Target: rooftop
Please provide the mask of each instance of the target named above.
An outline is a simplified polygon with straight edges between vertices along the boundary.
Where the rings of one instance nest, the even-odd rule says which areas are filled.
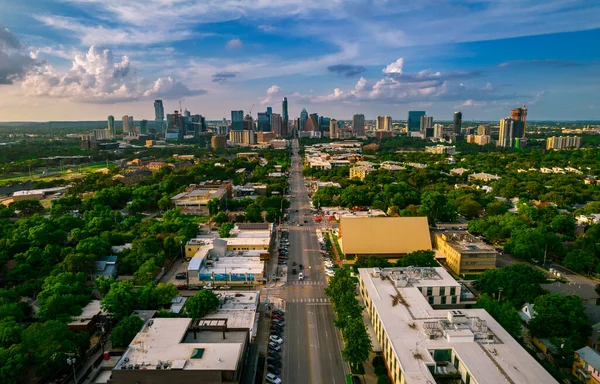
[[[436,365],[433,355],[435,350],[453,350],[469,371],[471,375],[477,383],[558,383],[483,309],[437,310],[431,307],[419,289],[411,283],[400,287],[391,273],[397,268],[384,269],[382,274],[379,268],[359,268],[360,278],[382,323],[382,327],[389,338],[393,353],[397,356],[399,364],[403,371],[406,383],[411,384],[421,383],[425,384],[436,383],[435,379],[427,367]]]
[[[139,369],[146,369],[151,370],[160,369],[203,370],[219,370],[236,371],[244,343],[243,332],[227,332],[223,341],[221,332],[199,331],[195,340],[193,332],[188,330],[192,322],[191,318],[156,318],[147,322],[142,329],[135,337],[117,364],[114,369],[128,369],[123,366],[134,368],[137,364]],[[160,361],[162,368],[156,368]]]
[[[600,353],[597,351],[587,346],[576,351],[577,354],[584,360],[594,368],[595,370],[600,371]]]
[[[494,247],[480,240],[466,231],[450,231],[442,232],[436,231],[435,234],[441,236],[453,248],[463,254],[474,253],[497,253]]]

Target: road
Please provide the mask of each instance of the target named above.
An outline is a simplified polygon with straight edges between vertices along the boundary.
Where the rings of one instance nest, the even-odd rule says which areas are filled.
[[[316,233],[317,226],[312,219],[309,201],[301,172],[302,167],[298,152],[298,142],[294,139],[293,146],[291,192],[294,196],[291,202],[290,219],[302,223],[308,221],[300,227],[293,223],[288,226],[290,247],[288,265],[291,273],[293,261],[304,266],[305,281],[300,281],[297,274],[287,273],[287,285],[280,293],[280,297],[287,301],[286,320],[283,362],[283,368],[281,376],[283,383],[314,384],[345,384],[345,366],[341,357],[341,342],[333,323],[334,315],[332,307],[324,292],[327,282]]]

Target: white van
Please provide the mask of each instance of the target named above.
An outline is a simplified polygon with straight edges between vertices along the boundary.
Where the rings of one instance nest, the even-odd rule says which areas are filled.
[[[299,280],[302,281],[304,277],[303,272],[300,272],[298,275]]]

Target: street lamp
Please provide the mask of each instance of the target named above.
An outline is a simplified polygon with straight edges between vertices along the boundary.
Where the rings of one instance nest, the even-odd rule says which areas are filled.
[[[67,358],[67,363],[72,367],[73,371],[73,379],[75,384],[77,384],[77,381],[75,368],[76,358],[74,357],[71,357]]]
[[[498,298],[499,303],[501,299],[501,295],[503,291],[503,288],[499,287],[501,288],[498,288],[499,293]]]

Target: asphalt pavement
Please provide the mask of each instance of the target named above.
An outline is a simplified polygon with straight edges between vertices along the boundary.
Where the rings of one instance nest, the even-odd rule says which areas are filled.
[[[324,292],[327,282],[316,233],[318,227],[312,218],[309,200],[301,172],[303,166],[297,153],[298,143],[294,139],[293,146],[291,192],[292,196],[288,227],[289,235],[289,252],[288,269],[294,268],[293,262],[299,273],[299,264],[303,265],[304,280],[299,280],[298,274],[288,273],[286,285],[278,295],[286,301],[285,325],[283,351],[283,369],[280,376],[284,384],[292,383],[305,384],[345,384],[345,365],[342,360],[340,335],[333,324],[334,314],[330,303]],[[291,223],[292,218],[297,223]],[[302,222],[302,227],[296,224]]]

